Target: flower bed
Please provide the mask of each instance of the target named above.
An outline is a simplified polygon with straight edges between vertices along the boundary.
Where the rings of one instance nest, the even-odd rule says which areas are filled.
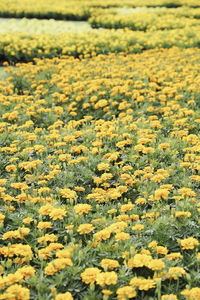
[[[173,48],[147,51],[140,54],[112,54],[80,59],[67,57],[42,60],[37,59],[34,64],[17,64],[15,69],[8,67],[9,76],[6,81],[1,81],[0,108],[1,119],[0,126],[0,167],[1,177],[0,181],[1,265],[0,272],[5,275],[0,278],[1,299],[128,299],[199,299],[200,228],[199,219],[200,206],[199,189],[199,157],[200,147],[199,128],[200,120],[199,89],[200,75],[199,71],[200,49],[185,49]]]

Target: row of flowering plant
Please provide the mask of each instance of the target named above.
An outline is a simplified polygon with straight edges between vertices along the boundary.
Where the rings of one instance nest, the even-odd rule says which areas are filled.
[[[112,54],[78,59],[71,57],[48,59],[37,59],[32,63],[23,63],[7,68],[8,79],[0,81],[0,212],[1,240],[0,253],[1,260],[0,275],[0,299],[105,299],[184,299],[200,299],[199,279],[200,255],[200,225],[199,220],[200,206],[199,183],[200,179],[199,92],[200,75],[199,71],[200,49],[172,49],[151,50],[138,54]]]

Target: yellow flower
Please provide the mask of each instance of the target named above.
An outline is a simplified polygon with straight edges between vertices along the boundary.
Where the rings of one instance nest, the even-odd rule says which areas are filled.
[[[77,214],[81,215],[85,213],[88,213],[92,208],[92,206],[88,204],[78,204],[74,206],[74,209]]]
[[[146,291],[152,288],[155,288],[156,286],[156,281],[152,279],[148,279],[135,277],[131,279],[130,284],[130,285],[134,287],[138,287],[140,291],[141,290],[145,290]]]
[[[22,286],[18,284],[14,284],[7,288],[6,292],[3,294],[2,295],[2,299],[10,299],[25,300],[29,300],[30,298],[30,292],[28,288],[22,287]],[[1,299],[1,295],[0,297]]]
[[[115,240],[117,241],[130,239],[130,234],[124,232],[120,232],[115,235]]]
[[[157,247],[158,243],[156,241],[152,241],[152,242],[148,244],[148,248],[156,249],[155,248]]]
[[[148,264],[148,268],[155,271],[161,270],[165,268],[165,266],[164,262],[160,259],[152,259]]]
[[[107,285],[116,284],[117,282],[117,272],[116,274],[113,270],[112,272],[102,272],[97,275],[96,280],[97,284],[98,284],[103,287],[103,286]]]
[[[138,199],[134,202],[137,204],[144,204],[148,201],[144,198],[141,197],[137,198]]]
[[[173,294],[165,294],[167,295],[162,295],[161,300],[178,300],[177,296]]]
[[[67,293],[62,293],[58,294],[55,296],[55,300],[73,300],[74,299],[71,293],[69,292],[65,292]]]
[[[23,267],[17,270],[16,272],[17,274],[21,274],[24,278],[28,279],[30,276],[34,276],[35,272],[36,272],[34,268],[31,266],[23,266]]]
[[[39,209],[39,214],[42,215],[49,215],[49,214],[54,208],[52,205],[48,204],[43,206]]]
[[[1,212],[0,215],[0,223],[4,223],[3,222],[5,218],[5,217]]]
[[[181,254],[179,252],[176,252],[166,255],[166,258],[170,259],[168,260],[173,260],[180,259],[181,258]]]
[[[52,226],[51,222],[42,222],[42,221],[38,223],[37,228],[42,229],[52,228]]]
[[[33,218],[29,217],[24,219],[23,218],[23,223],[28,224],[30,224],[33,220],[34,222]]]
[[[111,232],[112,232],[110,228],[106,228],[102,230],[101,230],[94,234],[95,240],[98,241],[102,239],[102,240],[106,240],[106,239],[110,238]]]
[[[189,298],[189,299],[194,300],[200,300],[200,289],[199,287],[195,287],[191,289],[186,289],[181,292],[181,296],[182,295]]]
[[[91,224],[87,223],[83,224],[82,224],[78,227],[77,232],[80,234],[87,234],[91,232],[94,228],[95,227]]]
[[[161,150],[165,149],[168,150],[170,149],[170,144],[168,143],[162,143],[158,145],[158,149]]]
[[[148,266],[152,259],[151,255],[143,254],[135,254],[135,256],[134,257],[129,259],[128,262],[128,267],[131,268],[137,268],[145,266],[148,267]]]
[[[91,284],[95,283],[97,275],[101,273],[101,270],[97,268],[88,268],[83,272],[81,273],[81,277],[83,282],[87,284]]]
[[[169,191],[166,189],[159,189],[155,191],[155,200],[167,199],[169,194]]]
[[[114,176],[110,173],[103,173],[100,178],[101,180],[106,181],[112,178]]]
[[[113,214],[118,211],[117,210],[117,209],[111,209],[106,212],[109,214]]]
[[[8,172],[12,172],[10,171],[15,172],[16,172],[17,169],[15,165],[9,165],[7,166],[6,167],[6,171]]]
[[[127,299],[136,297],[136,292],[133,288],[132,286],[124,286],[120,288],[118,288],[118,289],[116,293],[117,293],[117,300],[125,300]]]
[[[38,239],[38,243],[43,244],[49,241],[52,242],[54,242],[58,240],[58,237],[54,234],[45,234],[45,235],[39,238]]]
[[[191,216],[191,213],[189,212],[179,211],[175,213],[175,218],[181,218],[179,217],[188,218]]]
[[[80,191],[84,192],[86,190],[84,189],[86,188],[77,186],[74,188],[75,190],[76,191],[82,192]]]
[[[18,239],[16,238],[23,239],[24,236],[29,234],[30,230],[29,228],[23,227],[21,228],[20,228],[17,230],[13,231],[9,231],[3,234],[2,239],[3,240],[4,240],[13,238]]]
[[[64,162],[68,159],[67,158],[66,154],[60,154],[59,156],[59,160]]]
[[[182,188],[178,190],[178,193],[181,194],[181,195],[187,197],[185,198],[194,197],[196,196],[196,194],[192,189],[188,188]]]
[[[100,263],[102,268],[107,269],[113,270],[115,268],[119,267],[119,262],[117,260],[109,259],[102,259],[101,263]]]
[[[156,250],[158,255],[159,254],[167,255],[168,251],[169,250],[165,247],[161,246],[157,246]]]
[[[45,274],[49,275],[53,275],[57,272],[63,269],[67,266],[73,266],[73,264],[70,258],[58,258],[54,260],[53,261],[53,262],[48,263],[46,267],[45,268]]]
[[[199,244],[198,240],[192,237],[187,238],[182,240],[180,240],[181,247],[183,250],[194,249],[194,247],[199,245]]]
[[[172,279],[177,280],[179,276],[180,277],[183,277],[181,276],[186,275],[186,272],[183,268],[179,267],[173,267],[169,268],[169,269],[166,275],[167,280],[168,279]]]
[[[140,224],[136,224],[135,226],[132,226],[132,230],[142,231],[140,230],[144,229],[144,225]]]
[[[7,179],[2,178],[1,180],[0,178],[0,186],[6,184],[7,180]]]
[[[121,206],[121,212],[123,212],[124,213],[133,209],[135,205],[133,203],[129,202],[128,204],[125,204]]]
[[[74,225],[69,225],[64,227],[66,228],[64,229],[68,230],[72,230],[74,227]]]
[[[51,219],[56,220],[62,220],[63,218],[67,213],[68,212],[64,209],[66,208],[54,208],[50,211],[49,215]]]
[[[97,165],[97,169],[100,171],[105,170],[105,171],[109,171],[110,167],[111,166],[107,163],[100,163]]]
[[[62,189],[60,191],[61,195],[63,198],[74,199],[76,198],[76,192],[67,188]]]
[[[102,292],[103,295],[108,296],[112,294],[113,292],[107,289],[103,289]]]

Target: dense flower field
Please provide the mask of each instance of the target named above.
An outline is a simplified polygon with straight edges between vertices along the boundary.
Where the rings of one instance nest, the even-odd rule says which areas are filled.
[[[134,14],[134,18],[132,13],[130,14],[122,15],[104,14],[91,17],[89,20],[93,28],[97,28],[101,27],[106,28],[130,28],[131,30],[150,31],[170,29],[181,28],[190,28],[191,26],[195,26],[200,25],[200,21],[196,19],[189,18],[184,16],[177,18],[177,14],[173,14],[169,13],[165,14],[165,11],[151,12],[151,13],[147,10],[144,12],[139,12]]]
[[[156,48],[168,48],[175,46],[186,48],[199,46],[200,42],[199,36],[200,26],[193,26],[179,29],[149,31],[145,32],[141,31],[133,31],[128,29],[108,30],[103,29],[91,31],[91,30],[81,33],[46,34],[42,34],[8,33],[0,34],[0,60],[6,60],[10,63],[22,61],[28,62],[33,60],[36,57],[46,57],[51,58],[55,56],[65,55],[74,56],[75,58],[79,58],[87,56],[95,56],[98,54],[107,54],[111,52],[116,53],[124,52],[129,53],[138,53],[144,50]]]
[[[0,146],[0,300],[125,300],[129,299],[146,300],[200,300],[200,193],[199,189],[200,175],[200,70],[200,37],[200,2],[196,0],[123,0],[82,0],[78,1],[54,0],[0,0],[0,16],[48,18],[74,20],[89,20],[80,28],[64,21],[28,19],[16,20],[0,20],[0,62],[3,67],[0,72]]]
[[[119,0],[112,0],[100,2],[86,1],[75,1],[73,5],[63,0],[58,3],[54,1],[43,2],[39,1],[34,4],[30,1],[22,1],[16,0],[7,5],[3,0],[0,4],[0,14],[4,15],[4,8],[8,10],[7,16],[30,16],[40,18],[54,18],[67,19],[88,20],[88,23],[80,23],[78,27],[64,21],[46,20],[39,20],[35,19],[29,20],[25,18],[20,20],[14,19],[7,22],[0,19],[0,62],[7,61],[10,63],[33,61],[34,57],[43,58],[52,58],[56,56],[65,55],[73,56],[79,58],[86,56],[94,56],[99,54],[118,53],[122,52],[131,53],[139,53],[143,50],[157,48],[169,48],[175,46],[187,48],[192,47],[199,47],[200,43],[199,35],[200,29],[200,9],[197,2],[185,1],[177,1],[178,8],[167,8],[171,2],[162,0],[156,1],[140,1],[140,7],[134,8],[139,2],[127,0],[123,5],[127,5],[127,7],[120,7]],[[147,5],[155,7],[143,7]],[[62,12],[63,16],[58,15]]]
[[[0,111],[1,115],[0,132],[1,150],[0,154],[1,242],[0,252],[2,261],[0,282],[1,294],[0,299],[126,299],[200,299],[200,254],[199,250],[200,232],[199,215],[200,211],[199,190],[200,149],[199,128],[200,120],[199,91],[200,75],[199,71],[200,49],[173,49],[153,50],[131,55],[121,54],[99,55],[93,58],[78,59],[67,57],[42,60],[37,59],[34,64],[18,64],[16,69],[8,68],[9,76],[6,81],[1,81]]]
[[[150,7],[182,7],[180,6],[195,7],[195,8],[200,7],[199,0],[122,0],[124,1],[118,0],[71,0],[67,1],[63,0],[49,0],[45,1],[37,0],[1,0],[0,5],[0,16],[23,17],[51,18],[57,19],[78,20],[87,20],[89,16],[93,14],[94,9],[98,8],[121,7],[141,7],[145,6]]]

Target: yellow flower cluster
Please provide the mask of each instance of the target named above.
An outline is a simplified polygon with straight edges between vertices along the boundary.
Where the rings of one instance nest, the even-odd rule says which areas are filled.
[[[95,8],[120,7],[136,7],[140,6],[159,7],[177,7],[182,6],[199,7],[200,5],[198,0],[138,0],[125,0],[122,2],[118,0],[106,0],[102,1],[98,0],[86,0],[76,1],[55,0],[57,1],[48,0],[44,3],[38,0],[34,1],[22,0],[15,0],[9,3],[5,0],[2,0],[0,6],[1,16],[15,16],[20,17],[24,16],[31,17],[63,19],[76,19],[74,20],[87,19]]]
[[[0,253],[2,264],[0,271],[1,299],[74,299],[91,297],[109,299],[145,298],[176,299],[176,295],[198,300],[199,289],[197,280],[199,259],[199,219],[200,201],[197,175],[200,169],[199,102],[200,75],[199,71],[200,53],[198,48],[181,49],[176,47],[168,49],[154,49],[137,54],[120,53],[81,58],[67,57],[48,59],[35,59],[34,63],[21,63],[6,69],[9,76],[0,82],[0,154],[2,158],[0,162],[0,212],[1,242]]]
[[[173,46],[184,47],[194,47],[198,45],[199,37],[198,35],[200,28],[197,24],[197,26],[166,30],[167,31],[159,30],[151,31],[147,32],[133,31],[129,29],[107,30],[91,31],[83,33],[44,34],[29,34],[17,33],[14,35],[9,33],[1,34],[0,37],[1,50],[3,59],[11,62],[24,61],[30,61],[37,57],[46,57],[51,58],[55,56],[67,55],[77,57],[90,56],[94,56],[101,53],[117,52],[135,53],[139,53],[143,50],[155,48],[168,48]],[[13,120],[18,118],[18,112],[16,111],[10,113],[5,113],[4,119]],[[100,99],[99,102],[95,103],[95,108],[98,109],[106,106],[107,100],[105,99]],[[85,103],[83,108],[87,108],[89,104]],[[39,112],[43,113],[43,108],[39,108]],[[49,109],[47,107],[46,113]]]
[[[132,30],[149,31],[162,30],[180,28],[188,28],[191,26],[196,26],[200,24],[198,20],[185,17],[179,17],[178,19],[176,14],[171,14],[167,12],[163,11],[163,15],[161,12],[159,14],[147,11],[131,14],[121,15],[105,14],[94,16],[89,19],[90,25],[91,23],[92,28],[116,28],[114,29],[121,28],[128,28]]]

